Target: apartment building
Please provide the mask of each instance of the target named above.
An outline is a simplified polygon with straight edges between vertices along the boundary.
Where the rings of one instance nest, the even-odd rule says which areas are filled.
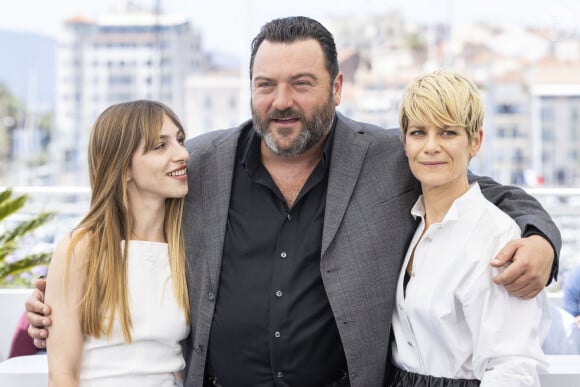
[[[217,70],[206,73],[192,75],[187,79],[186,88],[186,100],[187,108],[183,120],[187,130],[187,136],[192,137],[213,130],[234,127],[250,117],[250,101],[249,80],[245,77],[241,78],[238,70]]]
[[[73,17],[65,22],[63,34],[60,39],[57,52],[56,97],[55,119],[56,135],[52,144],[58,170],[69,172],[75,176],[87,176],[78,171],[86,166],[86,150],[91,125],[102,110],[111,104],[141,98],[159,100],[169,105],[182,118],[185,113],[185,89],[186,79],[190,74],[203,72],[208,66],[208,61],[201,48],[201,35],[184,16],[163,14],[129,6],[95,20],[79,17]]]
[[[538,66],[533,75],[530,91],[532,102],[532,117],[534,138],[533,157],[533,164],[536,170],[541,172],[546,185],[576,187],[580,186],[580,62],[576,61],[568,62],[549,61]]]

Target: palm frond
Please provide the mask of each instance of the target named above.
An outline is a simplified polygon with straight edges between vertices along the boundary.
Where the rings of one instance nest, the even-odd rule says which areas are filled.
[[[15,275],[19,274],[23,272],[28,271],[32,268],[40,265],[49,264],[52,253],[38,253],[29,255],[24,258],[12,263],[8,264],[0,265],[0,278],[4,278],[8,276]]]
[[[12,194],[12,190],[11,189],[7,189],[1,192],[0,193],[0,204],[1,204],[9,198]]]
[[[0,264],[5,261],[6,257],[10,255],[15,251],[17,246],[15,242],[9,242],[11,243],[6,243],[0,244]]]
[[[0,233],[0,283],[5,283],[6,276],[14,276],[29,271],[33,268],[40,265],[46,264],[50,261],[51,253],[44,252],[29,254],[13,262],[6,263],[6,258],[18,251],[18,241],[23,237],[31,233],[39,227],[54,218],[55,212],[41,212],[30,219],[24,220],[13,227]],[[12,199],[12,190],[8,189],[0,192],[0,221],[20,210],[25,204],[28,199],[28,195],[21,195]]]
[[[28,198],[25,194],[10,200],[6,199],[0,203],[0,221],[16,212],[22,208],[26,202]],[[5,193],[6,191],[2,192]]]
[[[25,221],[21,222],[18,226],[0,235],[0,243],[6,243],[16,239],[25,235],[31,232],[55,216],[55,212],[42,212],[32,219]]]

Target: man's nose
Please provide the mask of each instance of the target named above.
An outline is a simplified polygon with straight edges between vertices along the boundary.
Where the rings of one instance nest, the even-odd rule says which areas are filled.
[[[276,90],[273,103],[273,107],[278,110],[281,111],[285,110],[291,106],[293,102],[291,89],[288,87],[283,85],[279,85]]]

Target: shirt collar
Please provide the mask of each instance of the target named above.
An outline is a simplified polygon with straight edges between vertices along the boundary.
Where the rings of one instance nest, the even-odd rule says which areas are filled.
[[[473,206],[473,201],[475,197],[481,195],[481,191],[477,182],[473,182],[470,186],[467,192],[466,192],[454,201],[450,207],[441,223],[442,224],[458,219],[460,215],[470,210]],[[411,209],[411,213],[415,218],[425,218],[425,208],[423,195],[421,195]]]

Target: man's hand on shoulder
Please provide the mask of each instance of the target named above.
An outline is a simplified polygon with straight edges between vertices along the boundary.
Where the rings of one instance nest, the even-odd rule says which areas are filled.
[[[508,291],[514,295],[526,299],[534,298],[545,286],[549,280],[554,259],[554,251],[550,243],[540,235],[531,235],[531,236],[511,241],[503,248],[491,262],[492,266],[498,268],[507,265],[503,272],[494,277],[494,282],[499,285],[503,285]]]
[[[25,302],[26,317],[30,325],[29,326],[27,331],[29,336],[34,339],[34,344],[36,347],[41,349],[46,347],[46,338],[48,335],[47,327],[51,325],[51,320],[49,316],[51,312],[50,307],[44,304],[44,292],[46,288],[46,279],[38,279],[35,284],[36,288]]]

